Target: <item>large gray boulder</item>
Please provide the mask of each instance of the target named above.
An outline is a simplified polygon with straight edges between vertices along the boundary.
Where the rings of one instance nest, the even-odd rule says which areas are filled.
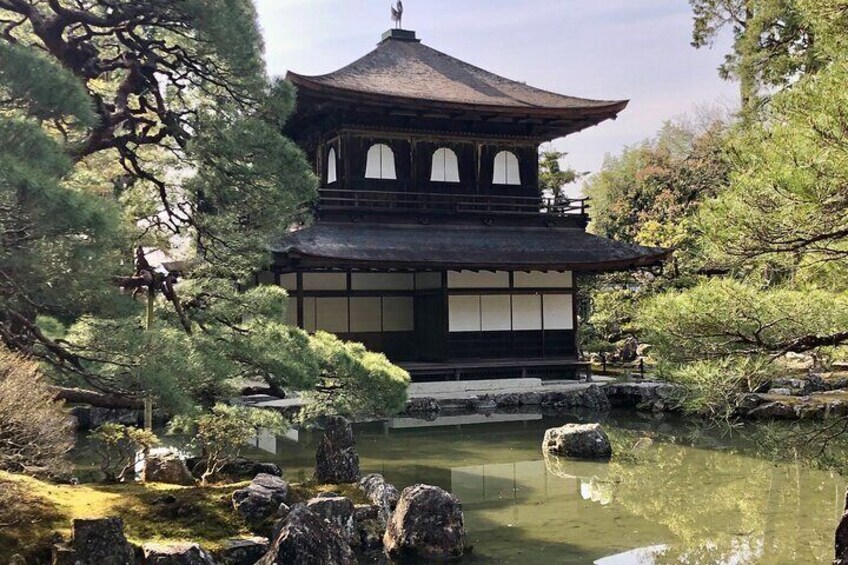
[[[53,548],[53,562],[58,565],[133,565],[137,563],[135,548],[126,539],[123,529],[123,522],[121,518],[105,518],[101,519],[74,519],[72,527],[72,538],[69,544],[59,544]]]
[[[467,546],[467,538],[461,504],[458,498],[438,487],[420,484],[405,488],[401,495],[400,500],[388,524],[384,538],[385,553],[392,559],[402,561],[440,561],[456,559],[462,556]]]
[[[198,544],[190,543],[180,543],[167,545],[150,543],[143,545],[143,550],[145,561],[145,565],[216,565],[216,562],[211,555],[201,548]]]
[[[395,486],[385,481],[384,477],[380,474],[373,473],[365,476],[359,482],[359,487],[363,492],[366,498],[374,505],[380,508],[383,515],[384,519],[388,520],[399,501],[400,497],[400,493]]]
[[[357,483],[361,477],[359,465],[359,459],[352,427],[349,421],[340,417],[327,418],[322,439],[316,454],[316,464],[315,479],[322,483]]]
[[[612,455],[612,448],[608,437],[599,424],[570,424],[557,428],[551,428],[546,431],[542,446],[545,452],[557,455],[585,459],[609,459]]]
[[[354,526],[354,504],[349,498],[338,496],[333,497],[318,497],[310,499],[307,503],[307,508],[317,514],[326,521],[341,534],[344,539],[349,543],[353,542],[355,529]]]
[[[303,504],[296,504],[290,511],[286,517],[268,552],[255,565],[355,565],[357,561],[348,542],[322,518]]]
[[[176,454],[169,451],[151,454],[146,457],[142,473],[142,480],[145,482],[150,482],[181,485],[186,486],[195,484],[195,480],[188,468],[185,461]]]
[[[234,508],[249,525],[256,526],[260,525],[277,512],[281,504],[287,503],[289,492],[289,484],[281,478],[273,475],[263,473],[256,476],[248,487],[233,492],[232,503]]]

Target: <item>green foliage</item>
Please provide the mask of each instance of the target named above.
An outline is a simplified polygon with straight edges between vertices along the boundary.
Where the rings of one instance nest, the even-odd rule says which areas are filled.
[[[97,452],[100,459],[100,468],[107,482],[122,482],[133,479],[127,475],[133,471],[138,453],[156,446],[160,442],[153,432],[134,427],[111,423],[107,423],[94,430],[91,436],[95,443]]]
[[[410,378],[406,371],[390,363],[383,354],[368,351],[362,344],[344,342],[331,334],[319,331],[310,342],[310,349],[318,364],[319,381],[315,389],[303,394],[308,403],[302,413],[302,418],[307,420],[320,415],[367,416],[379,417],[393,414],[402,410],[405,406]]]
[[[64,457],[74,444],[73,420],[65,411],[62,403],[55,400],[54,396],[35,362],[0,347],[0,470],[22,473],[56,475],[63,473],[70,467]]]
[[[262,431],[275,434],[282,434],[288,426],[281,414],[275,411],[217,404],[210,411],[194,418],[184,417],[176,419],[171,426],[172,431],[178,431],[194,433],[194,440],[205,460],[205,469],[201,479],[204,484],[218,475],[225,465],[240,456],[242,448]]]

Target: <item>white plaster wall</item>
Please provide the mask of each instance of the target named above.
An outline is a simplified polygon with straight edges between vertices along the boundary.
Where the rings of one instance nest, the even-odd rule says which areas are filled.
[[[573,284],[572,272],[514,272],[514,284],[516,288],[572,288]]]
[[[448,287],[461,289],[464,288],[509,288],[509,273],[502,271],[495,272],[483,271],[478,272],[470,271],[452,271],[448,273]]]
[[[333,291],[338,290],[345,291],[347,288],[347,277],[346,273],[303,273],[303,279],[304,289],[308,291]]]
[[[380,297],[355,297],[350,299],[350,331],[356,333],[380,332],[382,328],[382,302]]]
[[[481,331],[481,326],[480,307],[481,301],[479,296],[449,296],[449,311],[448,315],[450,332],[458,332]]]
[[[481,325],[483,331],[508,331],[512,329],[511,302],[511,297],[507,295],[485,295],[481,297]]]
[[[544,330],[570,330],[574,329],[573,311],[573,295],[553,295],[545,294],[543,298]]]
[[[316,329],[334,333],[344,333],[348,332],[349,325],[348,312],[348,298],[317,298],[316,303]]]
[[[414,290],[414,276],[410,273],[353,273],[351,283],[353,290]]]
[[[513,330],[519,331],[526,330],[542,330],[541,296],[537,295],[514,295],[512,298]]]

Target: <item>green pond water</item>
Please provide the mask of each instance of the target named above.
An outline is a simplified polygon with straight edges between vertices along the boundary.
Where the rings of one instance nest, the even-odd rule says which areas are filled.
[[[675,421],[612,415],[604,423],[618,453],[626,454],[608,463],[583,462],[542,456],[541,443],[545,429],[578,420],[572,417],[529,414],[446,416],[431,422],[406,418],[355,426],[363,473],[378,472],[400,488],[417,483],[436,484],[461,498],[473,554],[464,562],[486,564],[582,564],[617,565],[690,564],[829,564],[833,554],[833,532],[841,514],[846,482],[842,477],[797,463],[776,463],[758,454],[756,429],[744,429],[731,435]],[[279,464],[290,482],[310,479],[320,432],[292,430],[286,437],[261,436],[245,455]]]
[[[777,464],[758,456],[748,434],[709,433],[688,425],[612,416],[604,425],[618,448],[627,449],[639,442],[634,454],[606,464],[543,457],[540,447],[545,430],[577,419],[536,415],[444,417],[432,422],[402,418],[382,424],[356,426],[362,472],[379,472],[400,488],[420,482],[438,485],[461,498],[473,553],[470,563],[641,565],[673,563],[702,564],[810,564],[831,562],[833,533],[842,509],[846,481],[839,476],[798,464]],[[305,480],[311,476],[319,433],[293,432],[290,438],[259,438],[252,454],[280,464],[289,480]]]

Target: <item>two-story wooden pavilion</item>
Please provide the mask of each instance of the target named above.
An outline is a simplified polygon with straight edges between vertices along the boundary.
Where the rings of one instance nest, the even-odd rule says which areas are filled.
[[[628,102],[590,100],[552,93],[492,74],[421,44],[412,30],[390,30],[372,52],[336,72],[320,76],[287,75],[298,91],[297,110],[286,129],[312,159],[321,183],[314,224],[291,232],[276,245],[274,270],[263,275],[263,282],[283,285],[293,298],[288,320],[309,331],[326,330],[380,351],[421,379],[536,376],[562,378],[577,369],[575,271],[604,271],[651,265],[663,259],[665,250],[628,245],[587,234],[586,203],[541,196],[538,181],[539,144],[615,118]]]

